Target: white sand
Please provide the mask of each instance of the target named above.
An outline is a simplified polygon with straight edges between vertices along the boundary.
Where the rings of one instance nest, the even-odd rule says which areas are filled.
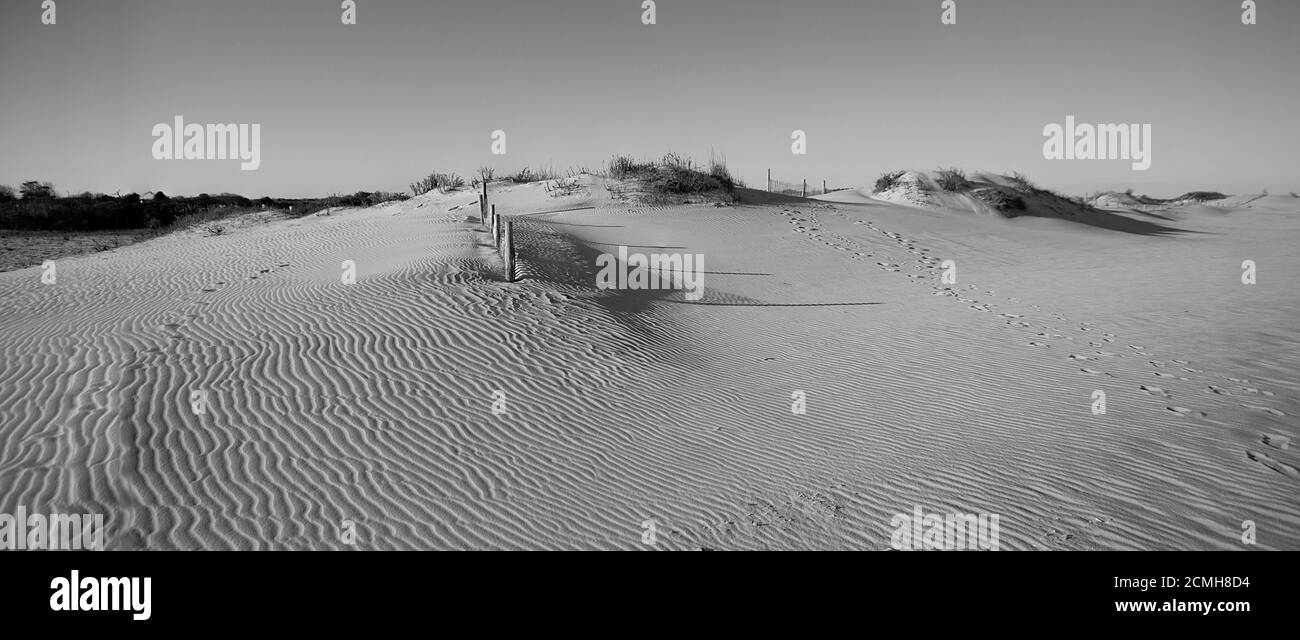
[[[1158,223],[1180,231],[1144,236],[1042,217],[1014,219],[885,204],[853,193],[830,194],[844,203],[773,202],[743,207],[645,207],[614,201],[598,180],[586,196],[553,199],[538,185],[498,187],[492,199],[506,215],[593,203],[597,209],[528,218],[517,223],[523,283],[505,284],[468,192],[241,228],[219,237],[173,237],[59,262],[57,286],[41,285],[39,268],[0,273],[4,369],[0,374],[0,511],[103,512],[109,517],[108,548],[342,548],[340,522],[355,521],[361,548],[641,548],[642,521],[657,521],[659,549],[888,548],[893,514],[912,511],[1000,514],[1002,549],[1239,549],[1242,520],[1256,521],[1259,548],[1300,548],[1297,448],[1278,449],[1282,436],[1294,440],[1299,411],[1300,201],[1284,196],[1175,210]],[[705,298],[691,304],[678,292],[598,292],[592,257],[622,244],[706,255]],[[938,295],[941,259],[958,262],[957,295]],[[208,414],[192,415],[188,394],[198,388],[211,394]],[[1239,283],[1244,258],[1259,264],[1258,285]],[[1090,414],[1092,390],[1107,391],[1107,415]],[[808,393],[808,415],[790,414],[793,390]],[[339,282],[343,260],[357,262],[357,284]],[[493,390],[505,391],[509,414],[492,416]]]

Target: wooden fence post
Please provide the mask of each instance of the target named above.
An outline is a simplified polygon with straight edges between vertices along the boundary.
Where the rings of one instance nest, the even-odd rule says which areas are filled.
[[[803,181],[802,197],[806,198],[807,196],[807,182],[806,177]]]
[[[767,192],[772,192],[771,173],[770,167],[767,170]]]
[[[505,266],[505,276],[507,281],[511,282],[515,282],[514,271],[514,267],[515,257],[513,243],[512,221],[505,220],[503,230],[503,246],[501,251]]]
[[[491,204],[490,219],[491,223],[490,228],[494,241],[494,245],[499,251],[500,245],[500,239],[498,218],[495,209],[495,204]]]

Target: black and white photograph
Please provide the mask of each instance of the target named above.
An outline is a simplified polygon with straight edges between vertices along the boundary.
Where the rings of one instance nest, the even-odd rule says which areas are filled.
[[[1300,36],[1300,2],[1270,0],[2,0],[0,33],[0,563],[21,555],[52,574],[30,588],[43,620],[101,615],[145,625],[166,609],[148,598],[169,589],[147,569],[221,551],[214,562],[274,566],[313,551],[1069,551],[1007,564],[1114,562],[1106,552],[1176,552],[1187,573],[1111,573],[1091,595],[1128,616],[1249,619],[1249,575],[1213,572],[1224,598],[1198,597],[1197,552],[1300,550]],[[75,563],[98,557],[126,559],[112,576]],[[378,554],[383,567],[423,562],[424,554]],[[884,555],[939,568],[954,555]]]

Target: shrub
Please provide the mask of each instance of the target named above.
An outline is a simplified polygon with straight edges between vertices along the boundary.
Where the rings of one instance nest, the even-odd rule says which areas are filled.
[[[969,182],[966,179],[964,172],[956,168],[949,168],[945,169],[939,169],[936,173],[935,181],[942,190],[949,192],[958,192],[969,186]]]
[[[554,197],[562,197],[569,196],[582,191],[584,188],[579,178],[557,179],[553,184],[547,183],[546,190]]]
[[[1206,201],[1224,199],[1226,195],[1218,192],[1204,191],[1187,192],[1173,200],[1187,200],[1201,202]]]
[[[1014,216],[1017,212],[1026,211],[1026,203],[1020,195],[1014,192],[997,188],[986,188],[972,191],[971,195],[988,204],[995,210],[1005,215]]]
[[[435,172],[410,185],[411,191],[416,195],[422,195],[436,189],[443,191],[455,190],[463,188],[465,184],[464,178],[454,173],[445,173]]]
[[[0,202],[11,202],[17,199],[16,192],[10,187],[6,185],[0,185]]]
[[[557,172],[551,169],[532,169],[527,166],[507,178],[512,182],[517,183],[527,183],[540,181],[557,179],[561,177]]]
[[[1014,189],[1022,193],[1031,193],[1036,190],[1036,186],[1023,174],[1019,172],[1014,172],[1007,178]]]
[[[621,155],[615,155],[608,163],[608,176],[614,178],[621,179],[630,175],[637,175],[654,168],[654,164],[650,162],[638,162],[629,156]]]
[[[658,167],[647,179],[647,184],[652,190],[660,193],[683,194],[698,194],[721,190],[729,194],[734,192],[734,182],[728,177],[726,183],[718,177],[681,164],[670,165],[666,164]]]
[[[711,161],[709,168],[709,175],[718,181],[728,193],[734,192],[736,186],[740,185],[740,181],[732,176],[724,162],[720,161]]]
[[[20,191],[24,200],[44,200],[56,198],[52,183],[46,182],[40,182],[32,180],[24,182],[20,187]]]
[[[906,172],[899,169],[899,171],[887,172],[883,174],[876,180],[874,188],[874,193],[879,193],[887,190],[896,185],[898,181]]]

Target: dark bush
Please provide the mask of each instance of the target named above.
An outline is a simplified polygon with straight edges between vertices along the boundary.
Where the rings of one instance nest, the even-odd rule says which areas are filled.
[[[887,172],[883,174],[876,180],[874,188],[874,193],[879,193],[887,190],[896,185],[898,181],[905,173],[905,171],[900,170],[898,171]]]
[[[959,192],[970,186],[963,171],[956,168],[948,168],[946,169],[939,169],[936,173],[936,182],[941,189],[948,192]]]
[[[56,196],[52,183],[33,181],[25,181],[20,187],[20,191],[24,200],[46,200],[55,198]]]

